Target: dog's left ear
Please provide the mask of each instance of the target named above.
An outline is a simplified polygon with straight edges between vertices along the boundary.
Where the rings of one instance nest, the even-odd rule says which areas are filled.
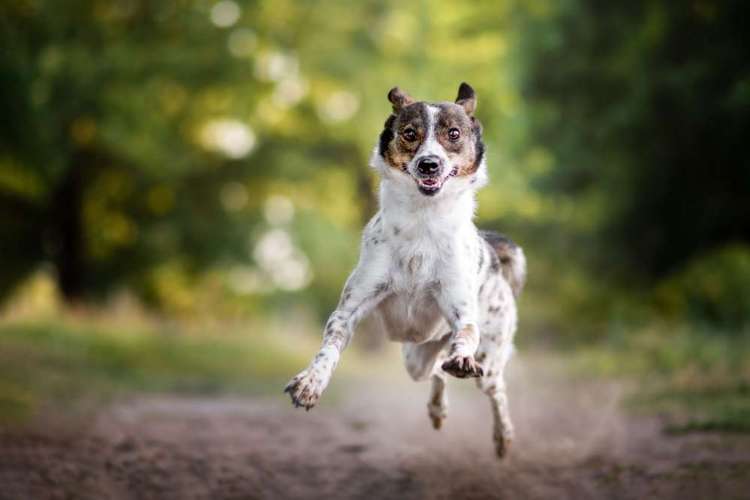
[[[477,102],[475,91],[470,85],[465,82],[462,82],[459,87],[457,97],[455,103],[463,107],[467,115],[472,116],[476,108]]]

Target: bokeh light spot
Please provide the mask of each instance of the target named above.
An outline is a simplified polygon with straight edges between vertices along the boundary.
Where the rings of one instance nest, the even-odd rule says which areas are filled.
[[[225,28],[230,27],[238,21],[241,14],[240,8],[237,3],[231,0],[222,0],[212,7],[210,14],[210,17],[213,24],[218,27]]]

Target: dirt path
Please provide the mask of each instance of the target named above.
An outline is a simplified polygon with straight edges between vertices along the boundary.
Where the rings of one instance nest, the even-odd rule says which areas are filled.
[[[492,453],[489,404],[470,382],[451,380],[449,417],[442,431],[432,431],[426,415],[427,385],[411,383],[396,369],[384,377],[364,376],[335,379],[333,397],[327,394],[320,407],[308,413],[293,409],[283,397],[254,400],[211,398],[146,397],[124,402],[93,416],[91,421],[63,432],[58,429],[0,433],[0,499],[213,499],[360,498],[364,499],[603,498],[750,498],[750,437],[700,434],[677,437],[664,436],[656,419],[627,417],[620,408],[623,391],[617,384],[577,380],[560,374],[545,357],[515,358],[511,372],[511,404],[518,433],[509,459],[499,463]]]

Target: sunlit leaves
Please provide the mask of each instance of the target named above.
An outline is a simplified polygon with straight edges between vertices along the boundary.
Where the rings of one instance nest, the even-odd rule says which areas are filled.
[[[99,159],[87,175],[83,207],[87,259],[94,263],[89,273],[99,290],[134,281],[147,299],[162,302],[177,287],[191,284],[189,275],[226,271],[234,288],[246,294],[305,289],[310,301],[333,301],[357,247],[359,228],[373,206],[375,178],[366,164],[389,109],[384,93],[397,83],[426,100],[453,100],[459,81],[470,81],[479,92],[479,118],[484,122],[492,182],[482,197],[480,218],[541,217],[549,210],[530,186],[530,179],[543,175],[552,161],[538,149],[526,156],[525,104],[518,83],[517,33],[512,20],[524,3],[510,0],[472,5],[440,1],[423,3],[338,1],[310,4],[300,2],[220,0],[145,2],[80,0],[72,10],[52,1],[23,15],[29,25],[12,34],[29,54],[22,62],[32,74],[30,89],[34,137],[47,138],[36,146],[63,165],[51,176],[52,163],[39,162],[37,183],[0,167],[0,189],[42,193],[55,192],[80,150],[93,151]],[[284,229],[292,251],[256,252],[257,244]],[[286,278],[272,277],[271,264],[290,269]],[[292,256],[279,265],[266,258],[273,254]],[[0,165],[25,165],[19,155]],[[256,279],[267,280],[264,288],[252,285]],[[332,251],[350,257],[330,260]],[[190,300],[175,299],[186,308]]]

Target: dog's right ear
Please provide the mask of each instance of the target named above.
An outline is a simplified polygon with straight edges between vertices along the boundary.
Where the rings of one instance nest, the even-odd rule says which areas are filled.
[[[398,113],[405,107],[415,102],[414,101],[413,98],[403,91],[398,87],[394,87],[389,91],[388,95],[388,99],[392,104],[393,109],[394,113]]]

